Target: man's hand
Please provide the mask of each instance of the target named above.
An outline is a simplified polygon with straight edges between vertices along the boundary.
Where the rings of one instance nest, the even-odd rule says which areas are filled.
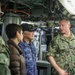
[[[65,70],[61,69],[58,73],[60,74],[58,75],[68,75],[68,74]]]

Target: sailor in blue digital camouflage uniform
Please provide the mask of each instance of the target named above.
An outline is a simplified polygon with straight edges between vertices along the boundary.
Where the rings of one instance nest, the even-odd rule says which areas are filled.
[[[36,60],[36,50],[32,41],[31,43],[32,38],[33,39],[34,34],[34,30],[35,30],[34,26],[30,24],[25,24],[25,23],[21,25],[23,29],[23,42],[19,43],[19,47],[22,49],[24,57],[25,57],[26,67],[26,75],[37,75],[37,71]]]
[[[49,46],[48,51],[49,51],[47,55],[50,63],[51,63],[53,67],[52,71],[52,75],[75,75],[75,36],[70,30],[71,25],[69,20],[64,18],[65,19],[60,20],[59,22],[60,26],[59,24],[60,29],[60,33],[55,37],[53,39],[50,43]]]

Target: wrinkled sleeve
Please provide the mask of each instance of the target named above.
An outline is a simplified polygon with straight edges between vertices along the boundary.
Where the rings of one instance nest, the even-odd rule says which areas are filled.
[[[47,56],[53,56],[54,58],[55,54],[55,53],[57,49],[57,44],[56,39],[54,39],[49,43]]]

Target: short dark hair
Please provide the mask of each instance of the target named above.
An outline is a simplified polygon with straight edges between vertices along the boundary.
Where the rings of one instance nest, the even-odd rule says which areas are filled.
[[[19,33],[22,31],[22,27],[19,25],[12,23],[13,24],[8,24],[5,29],[5,31],[9,39],[14,38],[15,38],[17,30]]]

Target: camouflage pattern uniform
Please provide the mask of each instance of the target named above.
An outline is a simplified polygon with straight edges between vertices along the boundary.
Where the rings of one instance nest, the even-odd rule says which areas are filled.
[[[30,42],[30,44],[27,44],[26,41],[23,40],[23,42],[19,43],[19,47],[21,48],[25,59],[26,65],[26,75],[37,75],[37,71],[36,58],[36,50],[34,45],[33,42]]]
[[[75,36],[72,32],[71,35],[70,39],[66,39],[63,35],[59,34],[50,42],[49,47],[49,53],[48,51],[47,56],[53,56],[56,62],[62,69],[66,70],[69,74],[70,75],[75,75]],[[58,75],[54,69],[53,68],[54,71],[53,72],[54,74],[52,75]]]
[[[0,37],[0,75],[11,75],[10,73],[9,64],[9,60],[10,62],[9,57],[9,51],[8,47],[5,43],[1,36]]]

